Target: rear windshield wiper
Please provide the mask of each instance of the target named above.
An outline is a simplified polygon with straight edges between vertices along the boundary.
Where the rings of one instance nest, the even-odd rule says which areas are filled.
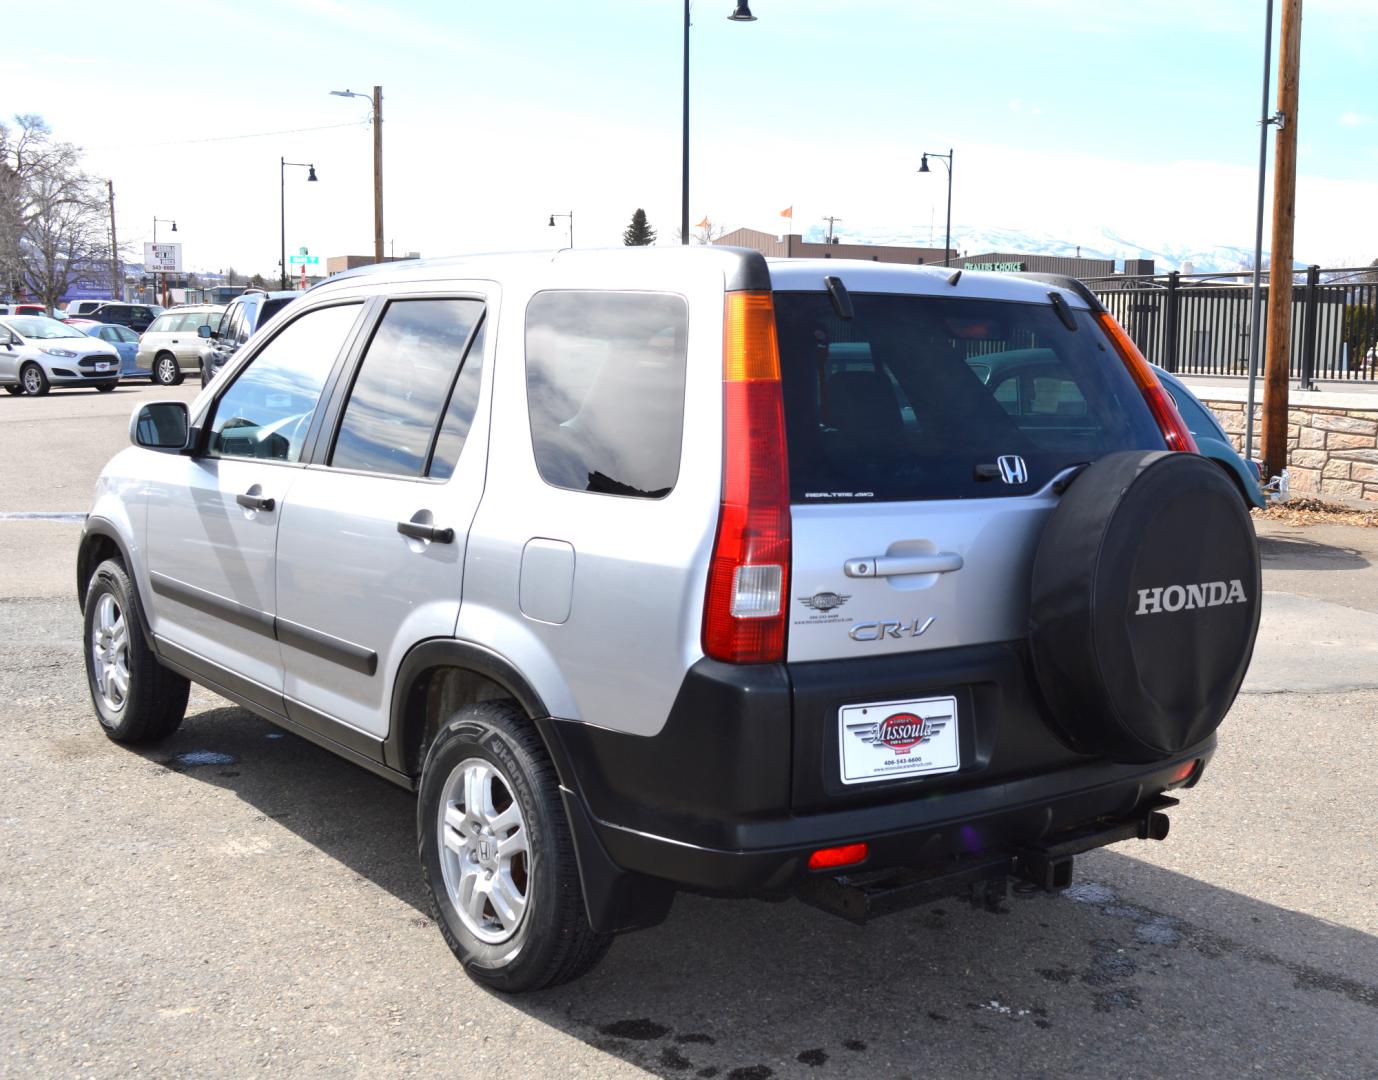
[[[1050,292],[1048,295],[1053,308],[1063,325],[1070,331],[1076,331],[1078,327],[1074,316],[1069,306],[1059,292]]]

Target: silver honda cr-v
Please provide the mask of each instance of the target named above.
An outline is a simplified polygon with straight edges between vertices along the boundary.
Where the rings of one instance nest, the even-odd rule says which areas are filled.
[[[131,443],[102,472],[76,568],[91,696],[103,729],[121,743],[168,737],[183,720],[190,680],[418,794],[419,855],[442,934],[473,977],[514,992],[553,984],[587,971],[619,932],[660,922],[679,888],[729,895],[794,896],[856,919],[965,889],[989,901],[1014,877],[1055,889],[1069,882],[1072,855],[1121,839],[1165,837],[1170,790],[1197,783],[1248,663],[1259,615],[1259,565],[1250,520],[1225,475],[1202,457],[1142,355],[1076,281],[843,261],[778,261],[724,247],[402,262],[337,276],[311,290],[243,348],[197,401],[143,404],[131,419]]]

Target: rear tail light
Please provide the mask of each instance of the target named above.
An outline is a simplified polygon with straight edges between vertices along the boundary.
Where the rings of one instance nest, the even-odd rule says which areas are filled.
[[[1175,405],[1158,380],[1151,367],[1131,339],[1108,312],[1101,312],[1098,317],[1105,331],[1141,393],[1170,450],[1199,453],[1196,443]]]
[[[790,510],[779,358],[772,299],[770,292],[731,292],[726,294],[723,366],[723,487],[717,533],[710,565],[703,629],[703,649],[709,657],[733,663],[775,662],[784,660],[790,556]]]
[[[1171,774],[1168,783],[1168,788],[1176,787],[1186,783],[1194,776],[1200,764],[1200,759],[1194,759],[1183,763]]]
[[[866,861],[869,854],[868,844],[863,842],[816,850],[808,858],[808,870],[819,870],[838,869],[858,865]]]

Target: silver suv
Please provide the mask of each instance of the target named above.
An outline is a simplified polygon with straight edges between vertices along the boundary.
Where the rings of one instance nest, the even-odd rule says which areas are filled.
[[[243,348],[197,401],[145,403],[131,417],[131,442],[101,474],[76,567],[91,697],[103,730],[120,743],[168,737],[184,719],[189,679],[417,794],[420,861],[444,938],[474,978],[506,991],[530,990],[576,977],[599,960],[616,933],[659,923],[678,889],[741,896],[796,896],[855,920],[965,889],[991,902],[1013,878],[1064,888],[1074,854],[1118,840],[1166,836],[1168,791],[1197,783],[1246,668],[1259,617],[1259,564],[1250,519],[1222,470],[1193,452],[1191,436],[1141,355],[1078,282],[844,261],[772,261],[736,248],[676,248],[392,264],[337,276],[309,291]]]

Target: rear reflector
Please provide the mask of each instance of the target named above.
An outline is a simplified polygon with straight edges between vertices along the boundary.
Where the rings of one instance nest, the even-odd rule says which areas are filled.
[[[772,297],[769,292],[728,292],[725,297],[723,373],[723,478],[719,522],[710,566],[703,625],[703,648],[708,657],[734,663],[778,662],[784,660],[790,556],[790,507],[779,361]]]
[[[1199,759],[1194,759],[1184,763],[1177,769],[1172,774],[1169,781],[1169,786],[1175,786],[1183,783],[1189,780],[1196,771],[1199,764]]]
[[[1163,388],[1147,361],[1116,320],[1107,312],[1101,312],[1098,317],[1103,328],[1140,391],[1170,450],[1200,453],[1191,433],[1172,400]]]
[[[808,869],[813,870],[836,869],[861,864],[867,859],[869,852],[868,844],[864,842],[816,850],[809,856]]]

